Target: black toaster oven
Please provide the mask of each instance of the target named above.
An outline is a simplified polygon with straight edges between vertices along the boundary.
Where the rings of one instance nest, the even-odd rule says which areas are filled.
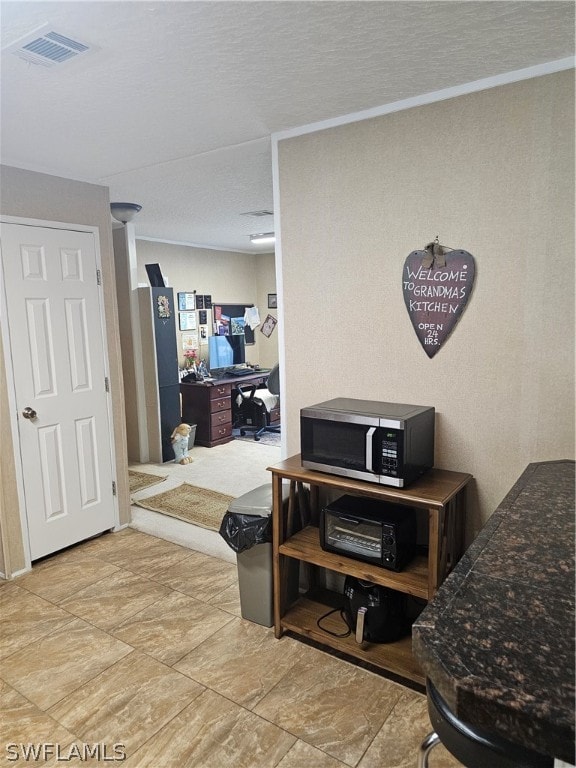
[[[380,565],[391,570],[400,571],[413,557],[416,551],[416,539],[417,533],[416,510],[410,507],[383,502],[375,499],[345,495],[321,508],[319,528],[321,547],[327,551],[344,554],[352,558]]]

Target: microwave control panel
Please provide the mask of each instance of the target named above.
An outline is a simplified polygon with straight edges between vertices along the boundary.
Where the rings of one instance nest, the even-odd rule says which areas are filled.
[[[402,459],[401,432],[390,430],[385,430],[382,436],[381,443],[381,473],[387,475],[397,477],[402,465]]]

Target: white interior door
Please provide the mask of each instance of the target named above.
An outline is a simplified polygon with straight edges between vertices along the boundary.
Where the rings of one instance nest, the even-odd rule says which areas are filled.
[[[2,260],[8,321],[9,351],[12,361],[24,494],[32,561],[115,526],[116,514],[113,493],[113,463],[106,380],[106,362],[95,235],[91,233],[16,224],[2,224]]]

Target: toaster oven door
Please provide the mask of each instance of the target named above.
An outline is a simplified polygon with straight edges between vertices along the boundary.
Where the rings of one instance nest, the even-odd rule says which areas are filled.
[[[383,559],[382,542],[382,526],[376,522],[352,517],[333,514],[330,510],[326,510],[324,520],[324,548],[330,551],[345,553],[354,558],[381,564]]]

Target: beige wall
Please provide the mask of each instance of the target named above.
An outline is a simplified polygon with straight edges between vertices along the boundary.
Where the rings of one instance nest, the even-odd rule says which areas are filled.
[[[278,320],[278,309],[268,309],[268,294],[276,292],[275,259],[273,254],[260,254],[255,257],[257,280],[257,305],[259,309],[262,324],[269,313]],[[271,368],[279,362],[278,343],[278,331],[277,326],[269,338],[262,334],[259,327],[255,332],[255,336],[258,345],[259,365],[264,368]]]
[[[0,178],[1,186],[1,214],[98,227],[100,241],[106,322],[116,453],[116,475],[121,523],[127,523],[130,516],[123,392],[118,326],[108,188],[32,172],[2,165]],[[24,567],[23,551],[20,532],[19,511],[10,440],[3,439],[0,448],[2,461],[0,505],[0,518],[7,573],[12,573]],[[3,353],[0,357],[0,406],[3,435],[9,434],[10,428],[7,418],[5,359]]]
[[[132,277],[135,249],[134,224],[113,228],[113,242],[116,290],[118,301],[118,318],[121,347],[122,371],[125,392],[131,393],[125,400],[125,411],[128,463],[141,461],[140,447],[142,439],[140,433],[141,426],[138,417],[138,387],[137,366],[139,357],[134,355],[134,337],[139,338],[138,303],[132,292]],[[140,359],[145,353],[141,350]]]
[[[144,264],[159,263],[163,274],[174,291],[175,299],[177,292],[196,292],[201,295],[211,295],[214,303],[239,303],[254,304],[259,307],[261,321],[267,315],[267,293],[275,292],[274,256],[269,254],[249,254],[229,252],[141,240],[136,240],[139,283],[149,284]],[[256,363],[264,367],[270,367],[278,361],[277,332],[268,339],[257,328],[255,332],[255,345],[246,346],[246,362]],[[200,346],[200,358],[208,358],[208,342]],[[177,330],[179,351],[181,352],[181,333]],[[209,323],[208,334],[211,334],[211,312],[208,316]],[[179,360],[183,365],[183,358],[180,353]]]
[[[338,396],[432,405],[437,409],[436,466],[474,474],[468,525],[469,538],[479,529],[529,462],[574,457],[574,72],[568,71],[279,142],[280,211],[282,230],[282,275],[284,290],[288,454],[299,452],[299,408]],[[446,246],[468,250],[475,257],[477,272],[474,292],[458,326],[436,356],[429,360],[417,339],[404,306],[401,283],[404,260],[411,251],[422,248],[437,235]]]
[[[18,510],[16,476],[10,419],[10,413],[7,392],[6,372],[4,364],[3,343],[0,336],[0,370],[1,374],[0,389],[0,422],[3,438],[0,443],[0,572],[6,575],[22,569],[25,563],[22,528]]]

